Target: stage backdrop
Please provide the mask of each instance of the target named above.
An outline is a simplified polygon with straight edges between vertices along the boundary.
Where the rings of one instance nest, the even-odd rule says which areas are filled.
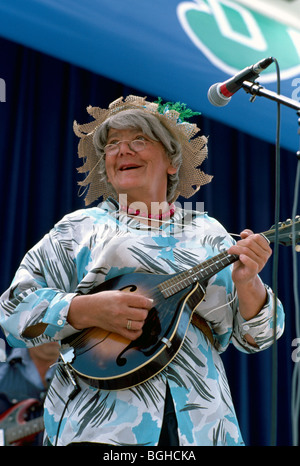
[[[275,114],[273,101],[264,102],[260,97],[250,106],[249,97],[242,89],[229,105],[222,109],[213,107],[207,100],[207,91],[214,82],[224,81],[236,72],[269,56],[275,57],[280,64],[282,84],[281,94],[300,100],[300,63],[299,59],[300,43],[300,29],[279,22],[232,0],[196,0],[192,1],[164,0],[143,1],[142,6],[140,0],[54,0],[0,0],[0,35],[80,66],[109,78],[126,84],[152,95],[162,94],[170,100],[180,100],[204,112],[208,116],[271,142],[274,141]],[[293,150],[297,144],[297,119],[293,110],[284,108],[282,120],[282,146]],[[276,91],[276,81],[275,64],[262,73],[259,82],[270,90]]]
[[[16,0],[9,3],[1,2],[0,34],[20,36],[0,39],[0,76],[5,84],[5,99],[1,98],[0,107],[1,214],[0,251],[1,264],[0,293],[7,288],[20,261],[27,250],[36,242],[66,213],[84,206],[83,199],[78,196],[78,176],[76,168],[81,165],[77,158],[77,140],[72,129],[74,118],[80,123],[88,122],[87,105],[106,107],[114,98],[131,93],[184,101],[195,110],[203,112],[195,120],[209,139],[209,156],[202,169],[214,176],[212,183],[203,187],[192,199],[193,203],[202,202],[209,214],[219,219],[230,232],[238,233],[245,227],[262,232],[274,224],[275,136],[275,105],[260,99],[260,110],[254,113],[258,100],[252,105],[240,90],[227,108],[215,110],[206,100],[207,85],[228,77],[228,73],[213,65],[206,55],[191,43],[189,37],[180,25],[177,7],[181,2],[154,1],[136,17],[133,11],[130,19],[128,14],[135,2],[101,2],[103,10],[94,13],[89,30],[84,34],[83,24],[89,10],[99,2],[89,1],[76,5],[76,1],[53,2],[27,0],[25,12],[23,3]],[[291,413],[290,409],[293,341],[295,337],[295,309],[292,284],[292,249],[281,246],[279,253],[279,295],[286,309],[286,331],[277,344],[278,354],[277,374],[278,398],[275,415],[271,412],[273,351],[268,350],[260,354],[247,356],[230,347],[223,357],[242,430],[246,443],[250,445],[269,445],[271,441],[272,423],[275,417],[277,427],[276,444],[291,445]],[[295,126],[293,117],[283,131],[280,173],[281,187],[280,216],[283,220],[291,216],[295,178],[297,139],[288,126]],[[228,14],[234,2],[211,2],[192,3],[197,6],[222,5]],[[263,279],[272,286],[272,260],[261,275]],[[165,68],[168,58],[161,46],[166,41],[174,51],[171,61]],[[152,31],[153,53],[147,56],[144,42]],[[131,41],[121,34],[132,32],[134,25],[141,30]],[[158,8],[169,10],[172,5],[173,13],[163,19],[158,13]],[[59,57],[54,58],[51,48],[54,42],[60,44]],[[38,27],[37,12],[45,14],[47,9],[47,19]],[[10,16],[18,5],[12,26],[7,27]],[[119,77],[101,68],[106,63],[108,70],[119,70]],[[67,35],[69,20],[74,19],[71,36]],[[180,72],[182,61],[187,65],[186,73]],[[200,63],[202,72],[190,71]],[[256,62],[263,56],[258,54],[249,60]],[[95,69],[89,72],[88,56]],[[54,22],[52,15],[55,9],[59,15]],[[115,46],[114,52],[107,52],[111,44]],[[206,76],[205,85],[201,84],[201,75]],[[114,12],[110,18],[102,12]],[[164,40],[159,41],[159,30]],[[68,57],[64,55],[68,51],[73,55]],[[177,78],[179,83],[171,90]],[[222,117],[230,124],[222,123]],[[114,24],[118,17],[119,27]]]

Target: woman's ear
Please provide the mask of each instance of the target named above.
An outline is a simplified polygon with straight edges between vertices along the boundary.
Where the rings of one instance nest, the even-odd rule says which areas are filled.
[[[173,174],[177,173],[177,168],[170,164],[167,170],[167,172],[169,175],[173,175]]]

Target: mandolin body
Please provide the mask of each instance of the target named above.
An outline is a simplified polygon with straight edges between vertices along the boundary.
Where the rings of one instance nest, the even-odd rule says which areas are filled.
[[[69,364],[75,372],[93,387],[109,390],[119,390],[129,388],[145,381],[159,373],[175,357],[183,342],[195,308],[202,300],[205,293],[204,289],[198,282],[190,285],[166,298],[160,288],[172,275],[159,275],[147,273],[132,273],[119,276],[109,280],[92,290],[92,294],[106,290],[120,290],[131,293],[138,293],[154,300],[153,307],[150,311],[144,325],[142,335],[134,341],[128,340],[119,335],[95,327],[84,330],[63,340],[63,348],[70,346],[73,350],[73,359]]]

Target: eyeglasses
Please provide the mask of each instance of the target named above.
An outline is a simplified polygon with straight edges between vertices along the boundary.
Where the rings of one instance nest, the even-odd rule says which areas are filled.
[[[147,143],[153,142],[141,139],[137,139],[130,141],[131,140],[126,140],[118,141],[118,142],[106,145],[104,148],[105,155],[109,156],[113,156],[118,155],[118,154],[120,150],[120,144],[124,142],[128,142],[129,149],[135,152],[139,152],[145,149]]]

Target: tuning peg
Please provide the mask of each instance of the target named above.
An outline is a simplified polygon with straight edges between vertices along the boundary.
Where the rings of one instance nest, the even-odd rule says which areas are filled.
[[[278,225],[279,229],[282,225],[283,227],[283,222],[279,222]],[[271,229],[270,227],[271,230],[275,229],[275,223],[274,225],[272,225]]]

